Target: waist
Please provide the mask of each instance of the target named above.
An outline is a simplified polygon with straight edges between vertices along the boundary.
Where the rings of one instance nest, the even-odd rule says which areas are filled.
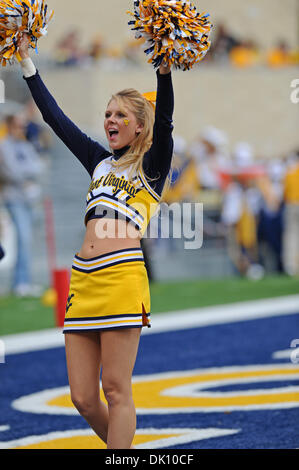
[[[125,249],[108,252],[102,255],[98,255],[92,258],[87,259],[82,257],[79,253],[74,256],[72,267],[73,270],[78,271],[85,273],[91,273],[114,266],[127,263],[138,262],[144,264],[143,252],[141,248],[132,248],[130,249]]]
[[[140,242],[141,236],[140,231],[124,220],[117,220],[104,218],[106,219],[92,219],[88,221],[84,241],[78,256],[88,259],[103,255],[110,252],[127,249],[140,248]]]

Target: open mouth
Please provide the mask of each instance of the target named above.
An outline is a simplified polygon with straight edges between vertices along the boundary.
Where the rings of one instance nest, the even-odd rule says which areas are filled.
[[[119,134],[118,130],[114,129],[109,129],[108,131],[110,138],[112,138],[117,135]]]

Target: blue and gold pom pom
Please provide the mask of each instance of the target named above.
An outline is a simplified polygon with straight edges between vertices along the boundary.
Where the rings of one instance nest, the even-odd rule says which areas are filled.
[[[30,47],[37,50],[37,42],[40,37],[46,35],[48,23],[52,19],[54,12],[49,10],[44,0],[0,0],[0,63],[4,66],[14,63],[15,59],[20,60],[18,52],[18,41],[22,33],[27,33],[30,37]]]
[[[209,49],[211,44],[209,39],[212,26],[209,20],[209,14],[204,13],[202,14],[198,13],[195,6],[190,1],[178,0],[136,0],[134,3],[134,13],[127,12],[136,18],[129,23],[135,33],[136,40],[142,37],[146,40],[145,53],[150,57],[148,62],[153,64],[154,68],[158,68],[162,64],[166,66],[173,66],[179,69],[188,70],[201,61],[205,56]]]

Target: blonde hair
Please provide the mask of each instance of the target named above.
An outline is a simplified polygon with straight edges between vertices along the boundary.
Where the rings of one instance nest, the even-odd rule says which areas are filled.
[[[122,169],[131,168],[129,174],[129,180],[132,181],[133,175],[142,170],[143,159],[144,155],[151,147],[153,139],[153,131],[155,119],[155,109],[152,103],[143,96],[136,90],[131,88],[130,88],[121,91],[112,96],[110,102],[114,99],[117,101],[121,109],[123,106],[127,106],[134,114],[138,124],[142,126],[142,130],[136,137],[124,155],[119,160],[111,162],[113,166],[118,169]],[[148,181],[155,181],[158,177],[153,179],[145,175]],[[166,182],[163,192],[163,194],[170,184]]]

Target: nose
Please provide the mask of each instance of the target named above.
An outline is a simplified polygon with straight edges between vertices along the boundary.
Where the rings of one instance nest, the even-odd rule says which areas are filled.
[[[112,124],[116,122],[115,116],[114,115],[110,115],[107,120],[108,125],[109,124]]]

